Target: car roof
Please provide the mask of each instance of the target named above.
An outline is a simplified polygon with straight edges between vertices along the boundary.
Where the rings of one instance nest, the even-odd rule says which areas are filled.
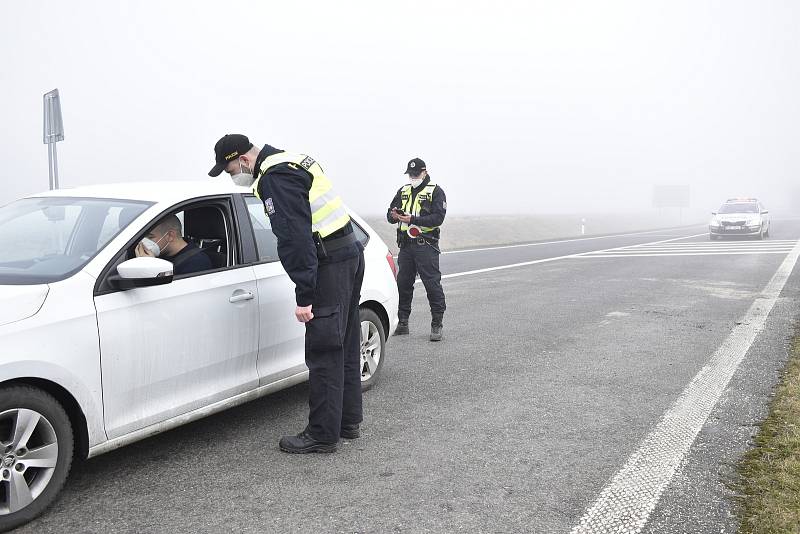
[[[731,198],[727,199],[725,203],[749,203],[758,202],[758,199],[749,197],[747,198],[741,197],[743,198]]]
[[[235,185],[228,177],[203,180],[128,182],[104,184],[61,189],[39,193],[31,196],[36,197],[60,197],[105,198],[144,201],[156,203],[172,203],[198,197],[238,193],[238,194],[251,192],[250,188]]]

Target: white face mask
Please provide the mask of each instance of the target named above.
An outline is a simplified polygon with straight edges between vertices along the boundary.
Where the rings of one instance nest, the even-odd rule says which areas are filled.
[[[232,181],[237,185],[240,186],[250,187],[254,181],[254,175],[249,173],[238,173],[231,176]]]
[[[237,185],[247,187],[251,186],[254,181],[254,176],[251,169],[242,165],[241,160],[240,161],[240,173],[235,174],[231,176],[232,181]]]
[[[156,242],[146,237],[142,239],[142,245],[155,257],[159,257],[162,251],[158,243],[167,236],[165,235]]]
[[[412,188],[416,188],[420,186],[424,179],[422,178],[411,178],[410,181],[411,186],[412,184]]]

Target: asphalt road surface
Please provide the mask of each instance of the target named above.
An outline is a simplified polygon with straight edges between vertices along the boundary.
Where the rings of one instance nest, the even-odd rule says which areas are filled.
[[[58,502],[44,515],[20,532],[415,532],[735,532],[736,524],[730,499],[733,463],[748,445],[785,360],[800,291],[798,275],[792,274],[800,233],[800,220],[775,221],[769,240],[710,242],[702,227],[443,254],[442,261],[448,306],[443,343],[428,342],[429,318],[423,287],[417,285],[409,337],[391,338],[382,378],[365,396],[362,438],[342,443],[336,455],[291,456],[278,451],[280,435],[301,430],[305,423],[307,387],[300,385],[77,465]]]

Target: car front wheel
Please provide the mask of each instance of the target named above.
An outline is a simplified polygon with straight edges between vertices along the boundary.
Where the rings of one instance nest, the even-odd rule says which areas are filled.
[[[38,389],[25,386],[0,387],[0,530],[5,531],[30,521],[41,513],[53,502],[63,486],[71,467],[74,446],[72,428],[68,417],[61,405],[50,395]]]
[[[374,384],[385,359],[386,341],[386,335],[383,324],[378,315],[372,310],[368,308],[360,308],[361,332],[361,341],[360,346],[362,391],[365,391],[371,388]]]

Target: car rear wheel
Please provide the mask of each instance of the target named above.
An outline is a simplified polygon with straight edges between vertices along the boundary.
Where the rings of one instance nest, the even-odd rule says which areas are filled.
[[[709,240],[713,241],[718,239],[718,236],[711,234],[709,234]]]
[[[385,360],[386,340],[386,335],[383,324],[378,315],[372,310],[368,308],[360,308],[361,332],[361,372],[362,390],[365,391],[369,389],[373,386]]]
[[[0,389],[0,530],[5,531],[28,522],[44,511],[55,499],[65,482],[71,466],[74,447],[72,428],[68,417],[61,405],[50,395],[40,390],[25,386],[12,386]]]

